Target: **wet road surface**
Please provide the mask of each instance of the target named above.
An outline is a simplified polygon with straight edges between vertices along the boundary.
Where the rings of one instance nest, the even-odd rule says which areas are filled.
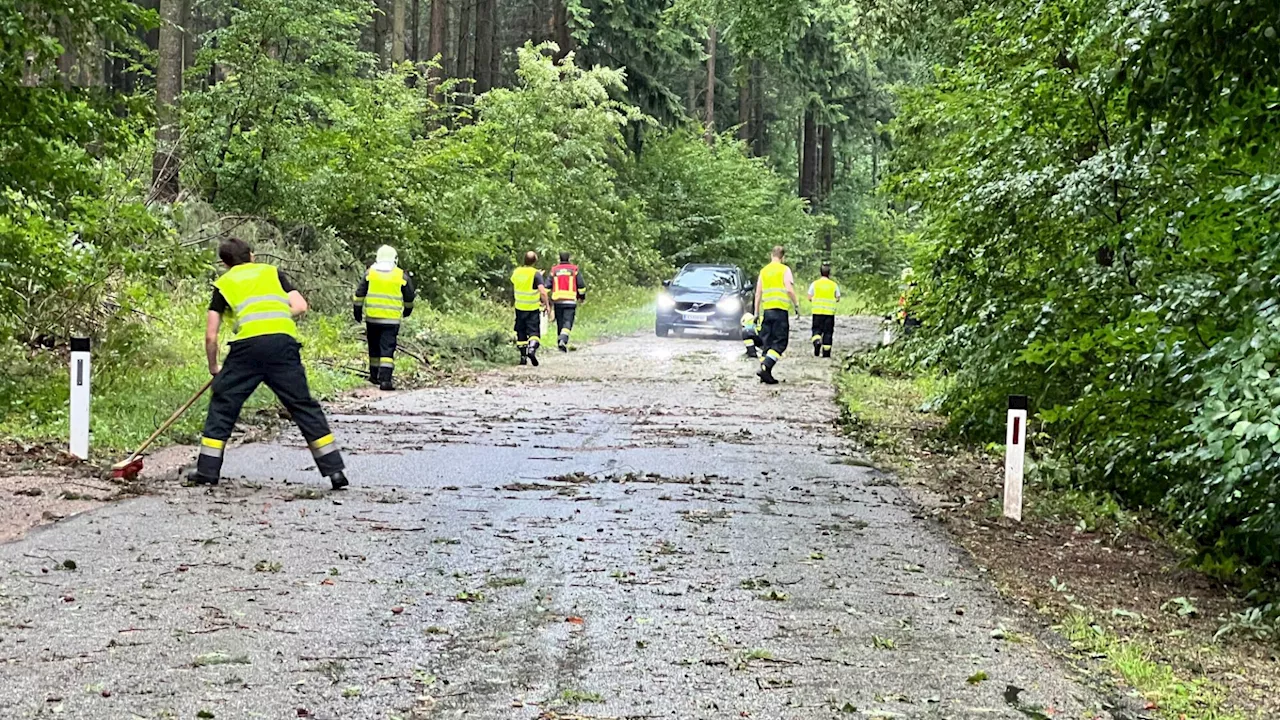
[[[806,357],[806,337],[795,327],[791,353],[777,371],[783,385],[760,386],[738,343],[696,338],[629,337],[566,355],[545,352],[543,367],[498,369],[473,384],[349,402],[329,410],[356,486],[340,495],[325,492],[295,431],[272,443],[233,447],[228,453],[227,482],[213,490],[175,488],[82,515],[0,548],[0,718],[601,718],[1091,718],[1098,701],[995,595],[978,573],[882,474],[869,467],[835,430],[831,362]],[[876,328],[870,320],[841,319],[837,345],[875,341]]]

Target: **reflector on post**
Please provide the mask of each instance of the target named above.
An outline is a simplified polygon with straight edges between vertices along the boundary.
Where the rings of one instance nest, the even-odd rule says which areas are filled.
[[[1022,519],[1023,493],[1023,479],[1028,401],[1027,396],[1015,395],[1009,397],[1006,442],[1005,481],[1003,503],[1003,516],[1019,521]]]
[[[90,339],[83,337],[73,337],[71,341],[70,378],[70,454],[83,460],[87,460],[89,456],[90,424],[90,382],[91,366]]]

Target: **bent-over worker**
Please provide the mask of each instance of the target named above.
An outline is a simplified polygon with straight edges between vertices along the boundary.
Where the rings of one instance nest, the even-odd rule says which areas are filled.
[[[312,397],[300,355],[301,346],[295,320],[309,308],[305,299],[281,272],[271,265],[256,263],[249,245],[236,237],[222,240],[218,254],[228,269],[215,283],[206,323],[205,346],[210,373],[215,377],[196,467],[188,473],[187,480],[196,485],[218,485],[226,446],[244,403],[261,384],[266,383],[288,411],[307,442],[320,473],[329,480],[334,491],[348,486],[344,463],[320,404]],[[232,323],[234,335],[223,366],[219,367],[219,333],[224,317]]]

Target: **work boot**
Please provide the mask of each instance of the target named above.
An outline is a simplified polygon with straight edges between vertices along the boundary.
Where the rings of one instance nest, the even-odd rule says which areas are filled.
[[[557,345],[559,351],[563,353],[568,353],[568,345],[565,343],[561,343]]]
[[[531,365],[535,367],[539,367],[539,362],[536,355],[536,348],[530,348],[527,354],[528,360]]]
[[[829,360],[832,356],[832,352],[831,348],[824,348],[822,353],[822,357]]]
[[[759,356],[755,347],[754,346],[746,349],[746,357],[750,359],[758,359]]]
[[[396,390],[391,379],[387,379],[379,383],[379,389],[382,391],[386,391],[388,392]]]
[[[185,468],[180,473],[183,484],[188,487],[213,486],[217,486],[220,481],[219,477],[213,476],[201,475],[196,468],[193,466]]]
[[[813,345],[814,353],[814,357],[820,357],[822,351],[820,342],[814,342]]]
[[[337,491],[342,490],[348,486],[349,482],[343,471],[339,471],[328,476],[328,478],[331,484],[332,490]]]

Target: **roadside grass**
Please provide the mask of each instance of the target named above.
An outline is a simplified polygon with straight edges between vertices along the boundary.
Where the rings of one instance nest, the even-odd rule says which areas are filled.
[[[580,306],[570,346],[633,334],[654,325],[657,291],[650,288],[630,287],[590,295],[585,303]],[[554,334],[554,323],[551,323],[548,335]]]
[[[1244,720],[1245,715],[1225,708],[1227,693],[1223,686],[1205,678],[1185,679],[1169,665],[1152,659],[1150,650],[1139,642],[1123,638],[1103,627],[1091,617],[1076,612],[1066,616],[1056,628],[1075,648],[1089,655],[1148,700],[1152,710],[1169,720]]]
[[[138,309],[136,321],[95,347],[92,381],[91,451],[95,460],[104,461],[134,449],[209,378],[202,340],[208,299],[205,287],[187,287],[153,298]],[[396,369],[397,384],[408,388],[517,361],[510,305],[473,300],[448,311],[423,306],[405,323]],[[312,310],[298,324],[311,391],[325,401],[367,384],[367,349],[362,329],[345,310],[329,314]],[[65,362],[51,355],[20,389],[23,404],[0,419],[0,438],[24,443],[58,445],[66,441],[68,429],[68,385]],[[653,291],[640,287],[594,295],[582,309],[574,341],[582,343],[636,332],[652,322]],[[155,447],[196,441],[209,403],[207,394],[158,440]],[[275,397],[263,386],[247,401],[242,418],[249,420],[277,418]]]
[[[91,412],[92,454],[99,459],[111,458],[137,446],[209,379],[203,346],[204,321],[208,298],[191,292],[185,296],[159,298],[140,311],[146,319],[127,330],[132,336],[124,348],[120,341],[106,343],[93,359]],[[359,375],[342,369],[344,365],[357,366],[348,359],[362,355],[361,341],[336,318],[316,315],[307,317],[299,326],[310,385],[319,398],[328,399],[363,382]],[[65,441],[68,432],[67,385],[63,368],[55,366],[42,384],[28,389],[32,396],[26,412],[12,413],[0,422],[0,436],[32,443]],[[207,394],[158,441],[158,445],[194,440],[202,426],[209,399]],[[245,406],[246,416],[272,406],[276,401],[267,389],[262,387]]]
[[[1273,647],[1243,634],[1219,641],[1219,625],[1243,604],[1222,582],[1192,568],[1180,538],[1140,513],[1126,510],[1110,495],[1069,487],[1049,461],[1028,474],[1023,523],[1003,520],[1000,510],[1004,447],[998,444],[979,447],[957,441],[944,433],[946,419],[928,410],[947,381],[926,375],[908,376],[874,354],[852,357],[835,379],[844,430],[863,447],[876,467],[893,470],[901,487],[944,526],[991,576],[999,591],[1046,617],[1054,629],[1103,670],[1142,695],[1164,720],[1238,720],[1276,716],[1277,659]]]

